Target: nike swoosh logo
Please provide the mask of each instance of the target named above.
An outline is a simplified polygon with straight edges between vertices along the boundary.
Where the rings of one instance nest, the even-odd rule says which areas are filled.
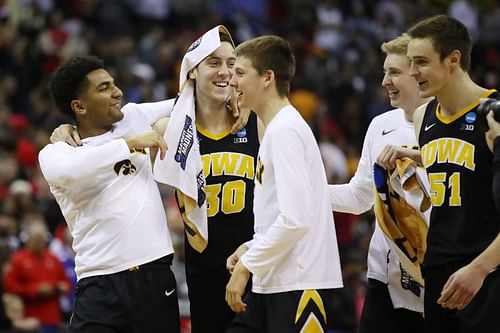
[[[430,129],[437,124],[435,123],[431,123],[433,124],[427,125],[425,126],[424,131],[428,131]]]
[[[175,292],[176,288],[174,288],[170,291],[166,290],[165,293],[165,294],[167,297],[174,293],[174,290]]]
[[[382,133],[383,137],[384,136],[396,130],[396,129],[389,130],[387,131],[384,129]]]

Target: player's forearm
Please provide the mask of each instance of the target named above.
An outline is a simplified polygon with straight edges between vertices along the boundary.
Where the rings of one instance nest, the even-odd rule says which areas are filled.
[[[488,274],[495,269],[500,265],[500,232],[493,242],[477,257],[469,264],[484,272],[486,276]]]
[[[277,220],[264,234],[254,238],[253,245],[245,253],[241,258],[246,268],[254,274],[258,276],[263,276],[270,270],[278,265],[282,260],[288,256],[291,251],[302,237],[306,231],[306,227],[288,220],[282,214]]]
[[[358,187],[350,183],[346,184],[328,185],[329,196],[331,205],[333,211],[355,214],[358,215],[367,211],[373,206],[373,192],[371,182],[368,186],[362,187]]]
[[[422,158],[420,150],[410,149],[408,149],[408,157],[418,164],[418,166],[423,166]]]
[[[75,148],[68,146],[63,149],[60,149],[54,145],[50,145],[44,148],[39,155],[39,160],[41,169],[47,181],[52,184],[65,187],[69,186],[76,181],[85,181],[90,177],[94,177],[96,170],[106,166],[115,164],[117,162],[126,158],[130,155],[130,151],[127,145],[123,139],[117,139],[99,146],[91,147],[81,147]]]

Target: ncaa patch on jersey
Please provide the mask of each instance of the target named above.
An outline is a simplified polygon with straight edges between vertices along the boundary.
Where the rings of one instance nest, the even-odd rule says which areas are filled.
[[[247,134],[246,128],[244,128],[242,129],[236,133],[237,138],[234,138],[234,143],[244,143],[248,142],[248,140],[246,136]]]
[[[465,117],[465,121],[470,124],[475,122],[477,116],[475,112],[471,112],[467,113]]]
[[[242,129],[236,133],[236,136],[241,138],[242,137],[246,137],[247,133],[246,128],[244,128]]]

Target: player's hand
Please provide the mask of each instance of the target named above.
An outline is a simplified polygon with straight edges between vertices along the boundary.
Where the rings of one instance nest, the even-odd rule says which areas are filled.
[[[231,274],[233,273],[235,267],[239,261],[239,259],[248,249],[246,245],[243,244],[238,247],[236,251],[228,257],[226,263],[226,267]]]
[[[239,131],[246,126],[251,112],[249,109],[243,109],[239,108],[238,101],[238,97],[237,93],[233,90],[228,99],[226,103],[227,108],[232,114],[234,118],[237,118],[231,129],[231,134],[235,134]]]
[[[242,301],[242,297],[244,293],[250,274],[247,268],[239,260],[234,269],[230,279],[226,287],[226,292],[225,299],[229,306],[233,311],[238,313],[246,310],[247,304]]]
[[[452,309],[457,309],[461,310],[467,306],[480,289],[484,280],[488,273],[470,264],[464,267],[463,267],[450,276],[448,280],[444,286],[440,297],[437,301],[442,307]]]
[[[486,117],[489,129],[486,133],[486,141],[489,148],[493,153],[493,151],[495,138],[500,135],[500,123],[495,120],[493,111],[489,111]]]
[[[125,137],[123,137],[130,149],[135,148],[135,149],[152,148],[156,148],[160,150],[160,159],[164,159],[166,153],[167,145],[163,137],[154,130],[151,130],[146,132]]]
[[[418,163],[416,164],[421,164],[420,152],[417,150],[406,148],[400,146],[392,145],[386,145],[376,160],[377,164],[378,164],[388,171],[393,171],[396,167],[396,160],[404,157],[408,157]]]
[[[53,143],[60,142],[64,142],[74,147],[82,145],[81,139],[75,126],[68,124],[63,124],[54,129],[50,137],[50,142]]]

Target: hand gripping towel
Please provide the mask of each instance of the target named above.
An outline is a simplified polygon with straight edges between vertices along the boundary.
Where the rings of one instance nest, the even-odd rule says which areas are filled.
[[[176,190],[176,196],[184,222],[186,235],[191,246],[200,253],[206,248],[208,241],[208,229],[205,182],[195,123],[195,81],[188,78],[189,72],[194,68],[221,45],[219,33],[226,34],[232,42],[230,34],[224,26],[220,25],[211,29],[190,45],[182,61],[179,82],[180,92],[172,112],[164,137],[168,147],[166,156],[163,161],[157,156],[154,167],[154,176],[157,181],[173,186]]]

